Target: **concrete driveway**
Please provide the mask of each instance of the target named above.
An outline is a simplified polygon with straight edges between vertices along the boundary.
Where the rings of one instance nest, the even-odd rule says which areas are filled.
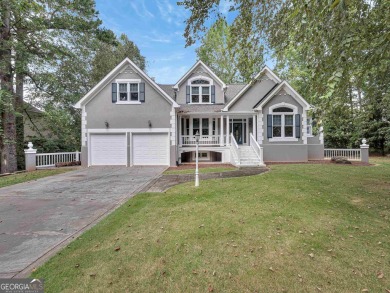
[[[154,167],[93,167],[74,171],[63,174],[45,178],[0,189],[0,277],[23,277],[29,274],[32,268],[40,264],[83,231],[95,224],[104,216],[117,207],[127,199],[139,192],[161,173],[166,168],[153,166]]]

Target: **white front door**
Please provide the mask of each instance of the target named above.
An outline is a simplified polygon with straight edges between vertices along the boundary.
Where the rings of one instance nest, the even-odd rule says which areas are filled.
[[[133,157],[132,161],[133,165],[169,165],[169,137],[167,133],[139,134],[134,133],[132,137],[132,151]]]
[[[94,166],[97,165],[127,165],[127,153],[126,151],[127,147],[126,134],[90,134],[90,165]]]

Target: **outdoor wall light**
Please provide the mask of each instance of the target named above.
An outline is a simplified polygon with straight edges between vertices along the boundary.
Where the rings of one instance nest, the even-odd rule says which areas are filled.
[[[105,121],[105,124],[106,128],[109,128],[109,124],[108,121]]]
[[[148,120],[148,125],[150,129],[152,126],[152,124],[151,120]]]

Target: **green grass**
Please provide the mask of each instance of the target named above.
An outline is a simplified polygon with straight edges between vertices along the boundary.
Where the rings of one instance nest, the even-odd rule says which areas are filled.
[[[19,173],[17,174],[0,177],[0,188],[20,183],[27,182],[33,180],[54,175],[60,174],[74,170],[76,170],[73,168],[61,168],[57,169],[52,169],[40,170],[29,172]]]
[[[201,181],[201,186],[197,189],[190,183],[177,186],[164,193],[146,193],[137,195],[97,225],[77,239],[32,274],[32,278],[45,278],[45,292],[289,292],[361,292],[363,288],[373,292],[386,292],[390,287],[390,160],[377,159],[377,165],[360,167],[328,164],[273,165],[270,172],[260,175],[247,177]]]
[[[232,167],[206,167],[204,168],[199,168],[199,173],[211,173],[215,172],[216,173],[220,172],[233,171],[237,169],[238,168]],[[164,175],[168,175],[185,174],[192,174],[195,172],[195,168],[191,168],[193,169],[172,170],[169,170],[164,172]]]

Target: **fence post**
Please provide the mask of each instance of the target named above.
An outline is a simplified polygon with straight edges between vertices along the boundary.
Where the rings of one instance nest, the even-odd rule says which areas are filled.
[[[25,154],[25,169],[28,171],[34,171],[37,169],[36,166],[36,154],[37,150],[35,149],[33,149],[33,145],[32,142],[29,142],[28,145],[28,149],[26,149],[24,150]]]
[[[76,162],[80,161],[80,152],[78,151],[76,151],[76,155],[75,160]]]
[[[369,145],[366,144],[366,139],[363,138],[362,141],[362,145],[360,145],[361,153],[361,162],[368,163],[369,163]]]

